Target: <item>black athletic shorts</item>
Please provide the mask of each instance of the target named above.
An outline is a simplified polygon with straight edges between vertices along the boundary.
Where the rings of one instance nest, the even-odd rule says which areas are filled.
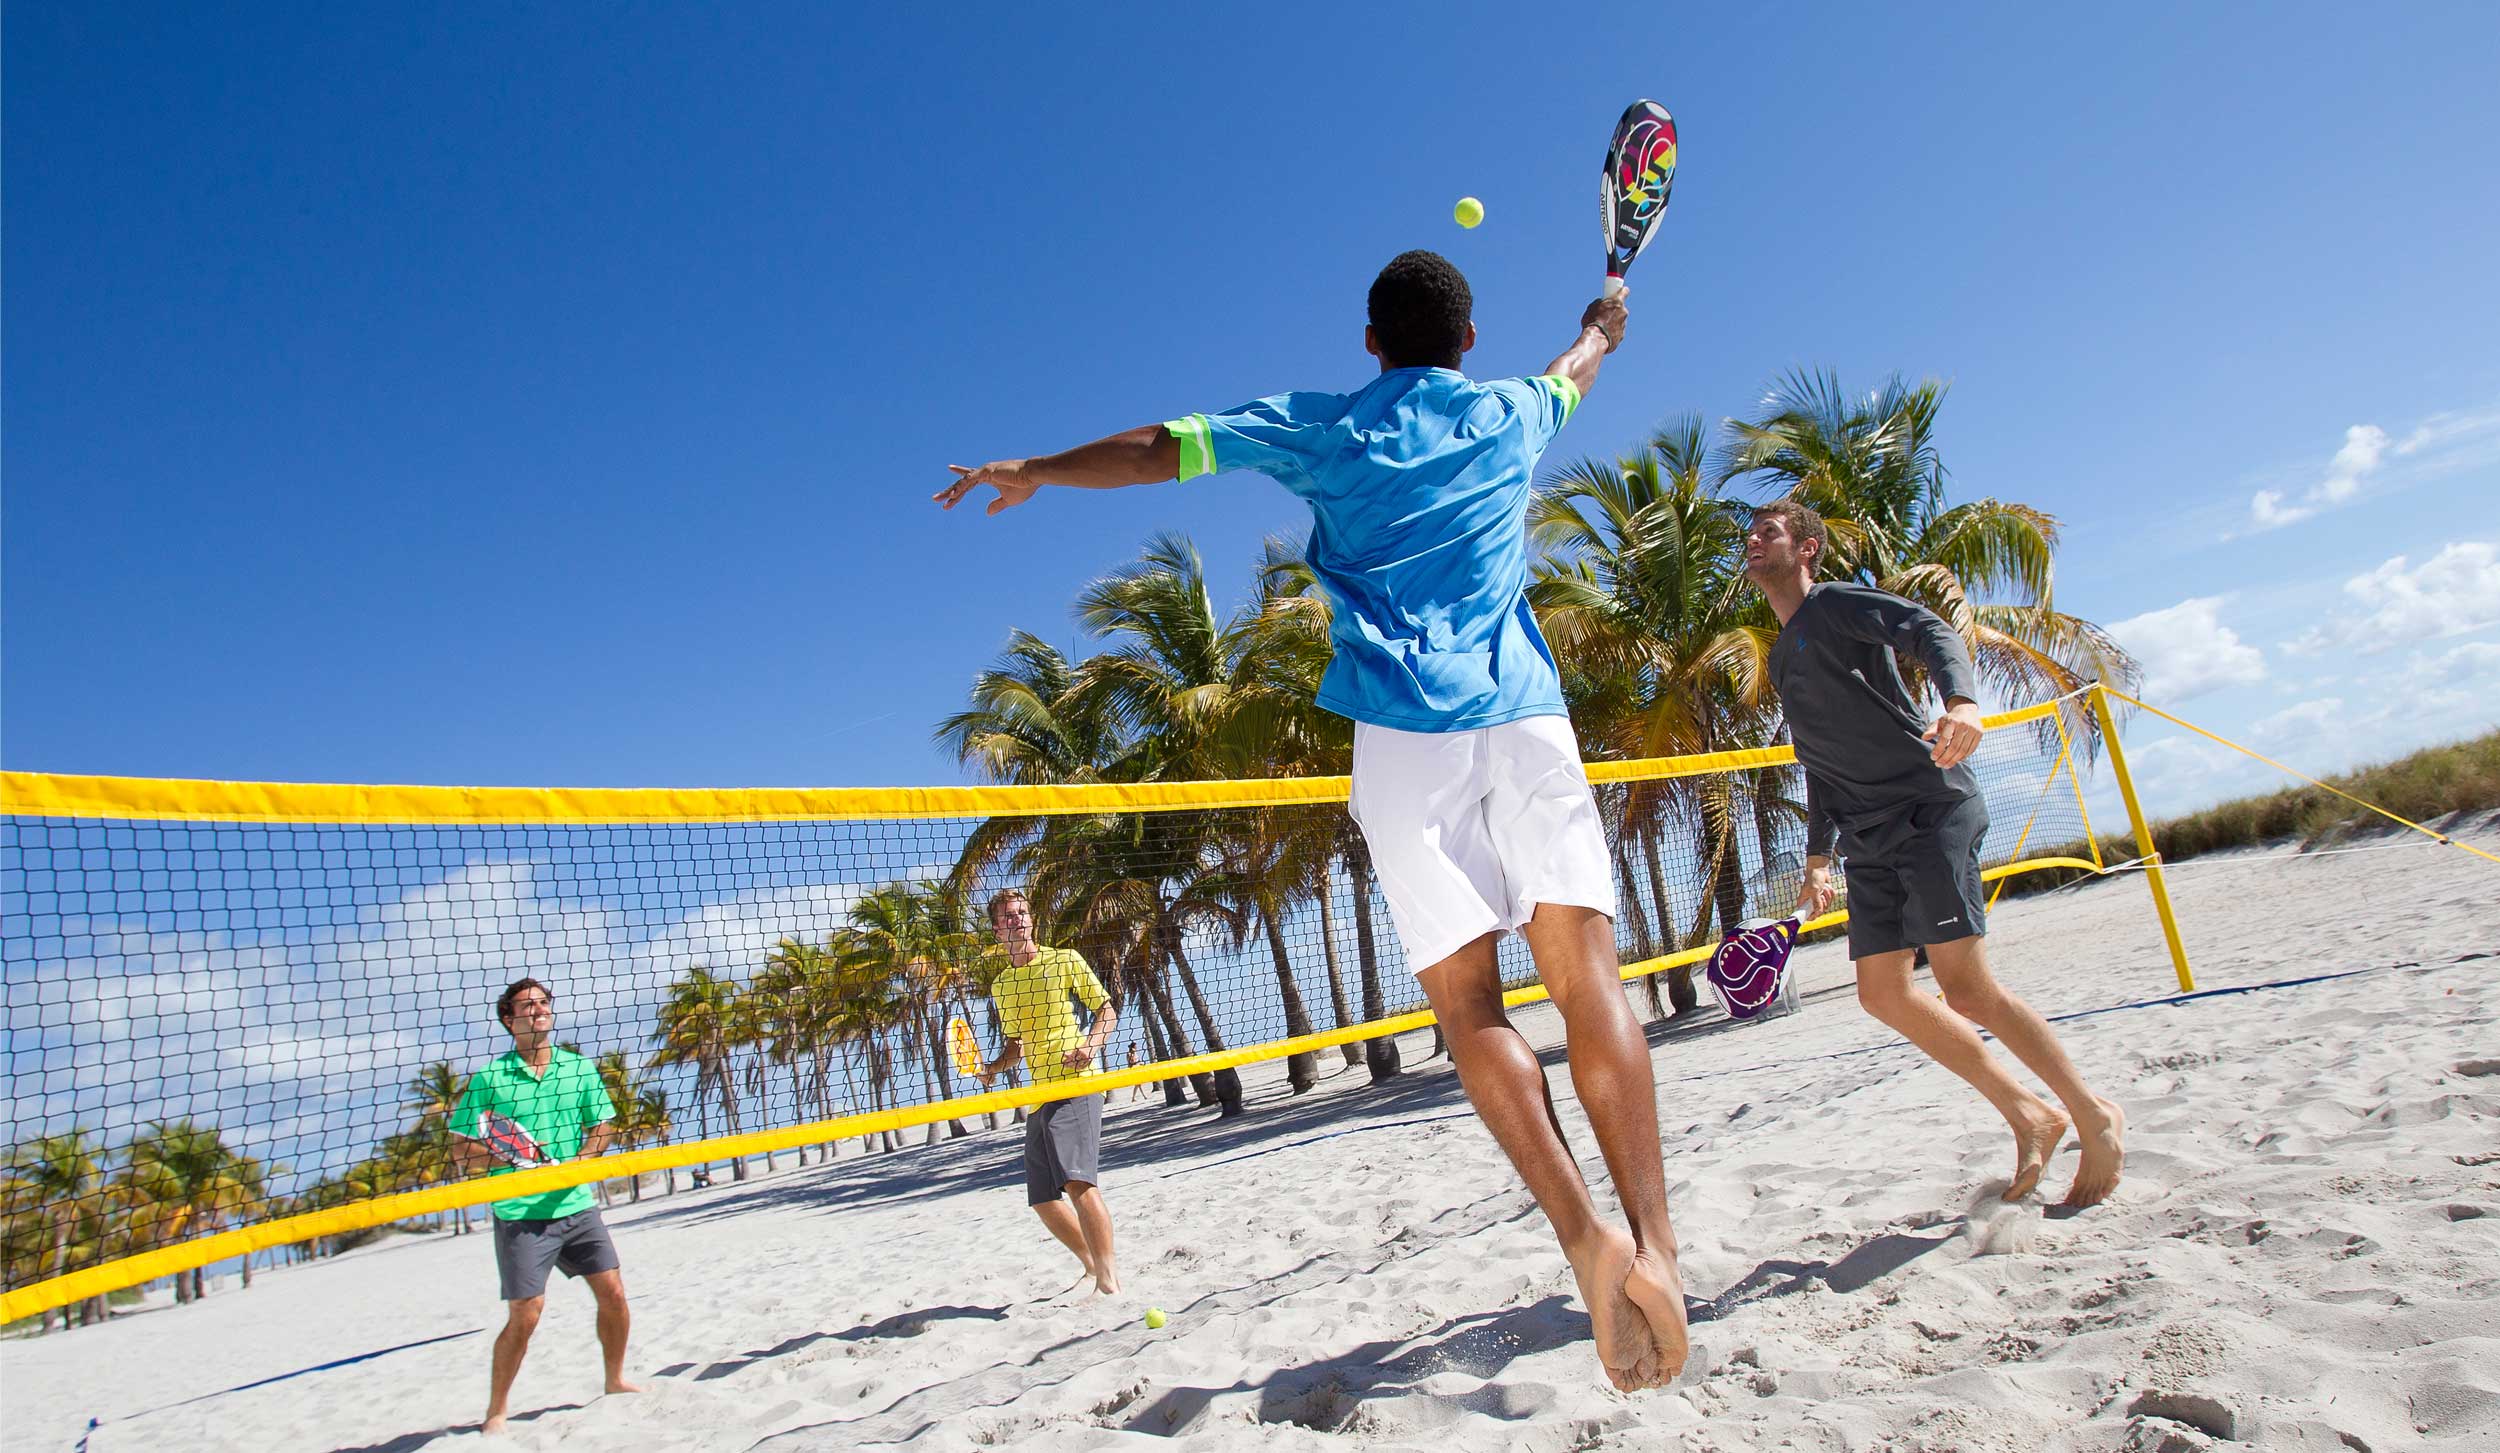
[[[1982,844],[1990,822],[1983,799],[1973,796],[1918,802],[1892,818],[1843,834],[1849,949],[1852,960],[1985,934],[1985,903],[1980,868]]]

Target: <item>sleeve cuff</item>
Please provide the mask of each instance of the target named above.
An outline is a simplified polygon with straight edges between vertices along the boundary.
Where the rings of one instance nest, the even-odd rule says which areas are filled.
[[[1577,386],[1567,377],[1551,374],[1540,376],[1536,381],[1547,386],[1563,403],[1562,422],[1567,423],[1580,402],[1581,394]]]
[[[1179,445],[1180,463],[1177,479],[1183,482],[1215,471],[1210,429],[1205,414],[1193,414],[1183,418],[1165,422],[1163,426]]]

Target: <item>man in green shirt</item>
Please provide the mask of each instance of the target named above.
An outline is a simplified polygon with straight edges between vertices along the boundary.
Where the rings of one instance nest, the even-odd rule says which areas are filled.
[[[1039,945],[1033,937],[1031,905],[1024,894],[1010,889],[990,901],[990,919],[1006,963],[989,987],[1006,1041],[1000,1055],[980,1072],[983,1086],[1021,1059],[1030,1064],[1037,1086],[1089,1077],[1112,1033],[1118,1015],[1097,977],[1076,951]],[[1096,1092],[1038,1106],[1026,1119],[1025,1169],[1028,1200],[1051,1233],[1078,1258],[1100,1295],[1118,1293],[1112,1222],[1098,1186],[1102,1095]],[[1080,1032],[1071,999],[1094,1013],[1090,1028]]]
[[[599,1155],[609,1144],[615,1110],[596,1067],[586,1056],[554,1046],[552,993],[536,979],[524,977],[507,988],[497,1002],[497,1017],[512,1037],[514,1048],[472,1075],[450,1122],[455,1169],[467,1175],[489,1167],[489,1174]],[[597,1209],[591,1184],[492,1202],[495,1248],[507,1322],[494,1343],[489,1402],[482,1432],[503,1432],[509,1393],[543,1309],[550,1268],[585,1281],[595,1298],[607,1393],[635,1393],[643,1389],[622,1376],[630,1319],[617,1252]]]

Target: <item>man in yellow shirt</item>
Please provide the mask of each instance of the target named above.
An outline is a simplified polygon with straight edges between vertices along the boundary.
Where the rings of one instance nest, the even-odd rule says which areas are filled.
[[[1023,893],[1011,890],[993,897],[988,912],[1006,964],[989,986],[1006,1042],[999,1056],[980,1072],[983,1086],[1022,1059],[1030,1065],[1037,1086],[1089,1077],[1115,1026],[1117,1012],[1095,974],[1076,951],[1039,945],[1033,937],[1031,905]],[[1100,1295],[1119,1292],[1111,1219],[1098,1187],[1102,1094],[1096,1093],[1045,1103],[1027,1117],[1024,1163],[1029,1202],[1054,1236],[1076,1255]],[[1070,1000],[1080,1001],[1094,1015],[1089,1030],[1080,1031]]]

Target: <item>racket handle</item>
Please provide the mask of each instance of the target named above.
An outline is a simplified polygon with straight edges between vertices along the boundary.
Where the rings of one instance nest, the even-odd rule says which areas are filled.
[[[1612,300],[1620,298],[1628,294],[1628,286],[1620,275],[1610,274],[1606,279],[1600,297],[1605,300]]]

